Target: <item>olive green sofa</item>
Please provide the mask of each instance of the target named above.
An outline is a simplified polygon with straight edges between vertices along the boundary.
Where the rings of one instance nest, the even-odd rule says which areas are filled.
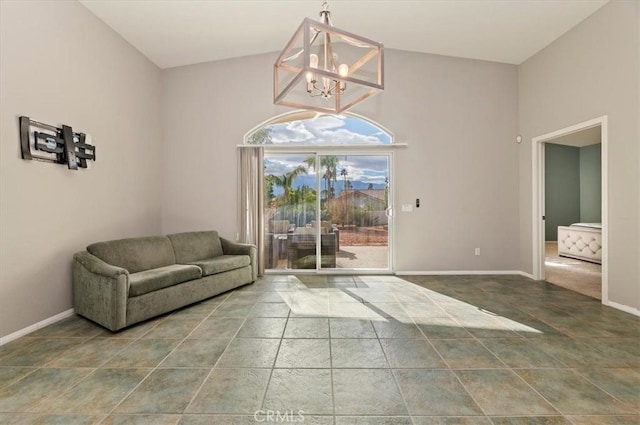
[[[235,243],[219,236],[215,230],[116,240],[91,244],[85,250],[74,255],[72,268],[74,308],[76,313],[114,331],[205,299],[255,281],[257,277],[256,249],[254,245]]]

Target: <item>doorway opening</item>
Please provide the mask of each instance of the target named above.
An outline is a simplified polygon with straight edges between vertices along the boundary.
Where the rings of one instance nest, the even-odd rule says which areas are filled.
[[[564,287],[601,300],[605,305],[608,301],[607,270],[607,223],[607,117],[602,117],[534,138],[532,143],[534,196],[533,209],[533,240],[534,278]]]

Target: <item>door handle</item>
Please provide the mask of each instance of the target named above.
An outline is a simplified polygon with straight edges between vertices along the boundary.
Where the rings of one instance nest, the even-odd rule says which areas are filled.
[[[394,208],[390,207],[385,210],[385,212],[386,216],[390,218],[393,217],[393,209]]]

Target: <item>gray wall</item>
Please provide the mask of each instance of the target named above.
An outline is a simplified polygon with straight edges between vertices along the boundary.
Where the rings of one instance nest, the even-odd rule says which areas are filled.
[[[585,222],[590,223],[601,222],[601,211],[602,193],[601,178],[602,174],[601,167],[601,144],[597,144],[579,148],[580,168],[580,222]]]
[[[386,49],[385,91],[352,110],[389,128],[400,142],[406,142],[410,145],[395,152],[396,173],[395,179],[397,271],[477,270],[519,270],[518,161],[519,147],[515,142],[518,118],[517,87],[517,67],[510,65]],[[236,145],[243,143],[244,134],[263,121],[290,110],[272,105],[272,67],[277,53],[273,53],[170,69],[162,71],[162,91],[164,148],[162,228],[164,232],[216,228],[226,237],[235,237],[237,230],[237,184]],[[421,207],[408,214],[398,211],[400,203],[413,203],[416,198],[422,198]],[[474,247],[481,247],[482,256],[474,256]]]
[[[612,1],[549,46],[519,66],[519,95],[520,129],[524,140],[520,154],[520,238],[521,270],[532,273],[532,183],[531,138],[605,115],[609,118],[608,140],[609,238],[609,297],[612,302],[634,308],[640,308],[640,228],[639,188],[640,176],[640,128],[638,124],[639,109],[640,52],[638,48],[640,1]]]
[[[546,142],[545,148],[545,241],[557,241],[557,226],[566,226],[580,221],[581,190],[580,167],[580,148],[571,146],[558,145]]]
[[[1,1],[0,6],[0,97],[2,106],[0,116],[0,205],[0,338],[72,308],[71,279],[71,259],[74,252],[81,250],[91,241],[160,232],[160,138],[159,119],[160,71],[156,67],[80,4],[76,2],[29,1],[15,2]],[[20,155],[18,121],[20,114],[54,125],[67,124],[78,130],[92,134],[97,150],[97,160],[89,170],[70,171],[62,165],[22,160]]]
[[[601,222],[601,144],[579,147],[545,143],[545,241],[557,241],[557,226],[566,226],[578,222]]]

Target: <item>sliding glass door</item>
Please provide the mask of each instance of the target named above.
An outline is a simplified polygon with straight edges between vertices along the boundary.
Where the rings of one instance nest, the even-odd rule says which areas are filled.
[[[273,271],[324,270],[362,270],[390,271],[390,232],[392,223],[388,213],[390,209],[390,154],[346,154],[333,152],[283,153],[266,151],[264,159],[265,185],[265,245],[266,269]]]
[[[389,270],[389,264],[389,162],[389,155],[356,154],[344,155],[319,155],[320,162],[330,166],[329,172],[322,175],[324,181],[325,195],[321,203],[321,208],[323,219],[321,229],[321,253],[322,261],[319,268],[326,269],[336,268],[345,269],[364,269]]]
[[[314,247],[314,252],[308,252],[308,258],[296,260],[295,264],[289,256],[289,247],[292,237],[313,222],[317,218],[316,206],[317,192],[315,171],[309,167],[307,160],[311,157],[315,159],[315,155],[288,153],[265,153],[264,159],[265,205],[264,217],[265,221],[265,269],[272,270],[315,268],[315,244],[310,244]]]

